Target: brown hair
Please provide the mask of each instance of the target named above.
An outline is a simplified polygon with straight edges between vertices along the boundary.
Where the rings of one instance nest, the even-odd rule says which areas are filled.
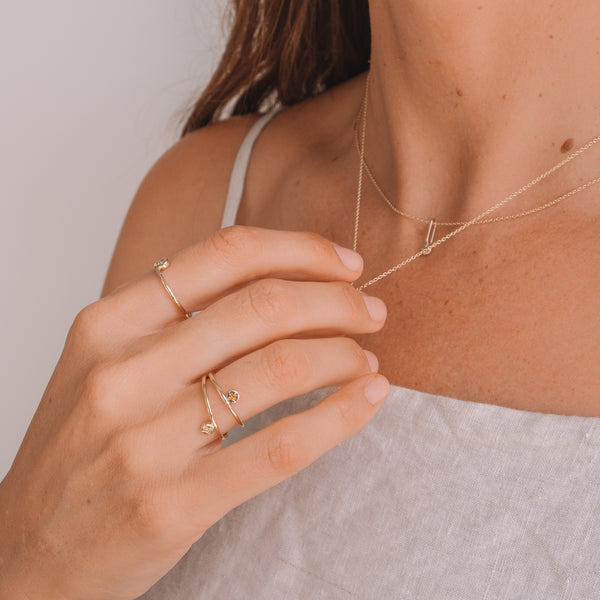
[[[208,85],[187,116],[182,131],[182,136],[220,118],[231,102],[231,116],[257,112],[269,101],[292,105],[314,94],[344,81],[367,69],[371,45],[368,0],[231,0],[231,33],[219,65]]]

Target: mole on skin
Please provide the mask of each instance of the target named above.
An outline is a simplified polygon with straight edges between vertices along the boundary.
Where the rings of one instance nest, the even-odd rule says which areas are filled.
[[[572,138],[568,138],[562,145],[560,149],[561,153],[565,153],[572,149],[574,144],[574,140]]]

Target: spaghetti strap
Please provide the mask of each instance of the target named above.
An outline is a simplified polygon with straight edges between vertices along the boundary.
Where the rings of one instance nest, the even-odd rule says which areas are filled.
[[[251,128],[243,141],[237,154],[232,172],[221,225],[221,229],[234,224],[243,193],[245,181],[251,155],[255,142],[264,128],[279,111],[276,109],[266,114],[257,120]]]

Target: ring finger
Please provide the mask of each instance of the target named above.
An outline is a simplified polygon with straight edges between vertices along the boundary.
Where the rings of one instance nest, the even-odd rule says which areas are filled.
[[[234,389],[239,395],[239,400],[231,406],[241,420],[245,421],[279,402],[319,388],[341,385],[370,372],[378,371],[378,361],[374,354],[361,348],[354,340],[345,337],[314,339],[293,339],[279,340],[247,355],[215,372],[214,378],[224,393]],[[163,447],[167,443],[172,453],[176,452],[180,461],[199,449],[222,439],[217,431],[203,433],[202,426],[212,421],[206,409],[201,382],[197,381],[178,394],[166,408],[155,427],[165,438],[156,448]],[[207,378],[206,389],[209,403],[220,432],[225,434],[238,425],[234,416]]]

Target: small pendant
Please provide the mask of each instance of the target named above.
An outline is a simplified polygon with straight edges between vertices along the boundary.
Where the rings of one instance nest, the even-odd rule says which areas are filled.
[[[434,219],[432,219],[429,224],[429,226],[424,246],[422,247],[423,255],[428,255],[432,252],[431,244],[433,244],[437,225]]]

